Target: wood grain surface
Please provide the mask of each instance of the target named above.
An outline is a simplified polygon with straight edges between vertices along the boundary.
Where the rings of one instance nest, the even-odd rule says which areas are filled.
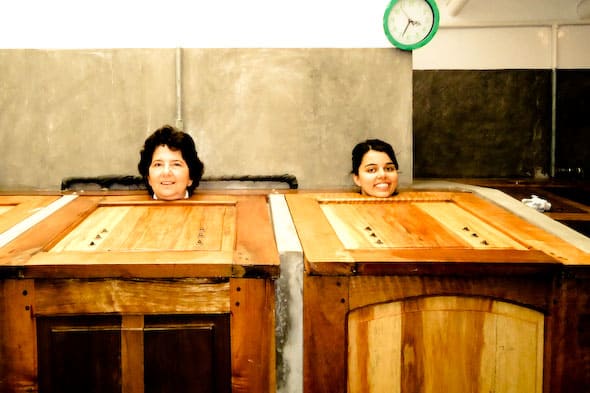
[[[0,195],[0,234],[21,221],[30,216],[40,209],[48,205],[52,202],[59,199],[60,195]]]
[[[349,392],[421,392],[425,393],[446,392],[542,392],[544,317],[542,313],[500,301],[490,299],[458,296],[436,296],[375,305],[353,311],[348,317],[348,384]]]
[[[270,275],[277,276],[279,269],[279,260],[265,194],[218,195],[214,194],[198,194],[187,200],[170,202],[154,201],[144,194],[132,194],[126,195],[95,195],[79,197],[30,229],[25,236],[21,236],[0,250],[0,266],[13,268],[14,273],[30,277],[62,278],[69,277],[193,277]]]
[[[556,237],[529,223],[508,211],[469,192],[420,192],[408,191],[387,199],[366,197],[356,194],[309,193],[285,195],[304,250],[306,266],[308,273],[329,274],[379,274],[378,264],[382,265],[383,274],[392,273],[392,266],[401,262],[417,264],[443,262],[448,264],[440,267],[448,272],[461,263],[470,264],[472,270],[477,271],[477,265],[495,264],[497,272],[501,266],[520,264],[525,271],[548,264],[590,264],[590,256]],[[433,267],[424,265],[428,270]]]

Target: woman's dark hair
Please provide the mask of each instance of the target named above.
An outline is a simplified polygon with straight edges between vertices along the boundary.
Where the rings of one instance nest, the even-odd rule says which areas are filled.
[[[189,177],[192,181],[191,185],[186,188],[190,196],[199,184],[204,171],[204,165],[198,156],[193,138],[188,134],[169,125],[165,125],[155,131],[146,139],[143,147],[140,153],[140,160],[138,164],[138,169],[144,181],[149,192],[153,195],[153,191],[148,181],[149,170],[155,149],[159,146],[166,145],[169,149],[180,152],[189,169]]]
[[[392,146],[388,143],[378,139],[367,139],[366,141],[359,143],[353,148],[352,153],[352,173],[358,176],[360,166],[363,158],[366,153],[371,150],[382,152],[387,154],[392,161],[396,168],[399,169],[398,163],[394,152]]]

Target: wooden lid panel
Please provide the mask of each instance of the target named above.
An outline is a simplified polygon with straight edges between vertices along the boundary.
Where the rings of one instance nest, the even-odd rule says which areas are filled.
[[[439,247],[443,245],[450,247],[460,247],[465,245],[456,237],[451,235],[441,227],[440,223],[417,206],[409,203],[391,204],[334,204],[324,203],[320,206],[344,247],[349,250],[370,248],[431,247]]]
[[[274,240],[266,195],[196,195],[186,200],[169,202],[157,201],[145,195],[79,196],[0,250],[0,266],[6,268],[0,273],[22,277],[276,277],[279,271],[279,259]]]
[[[156,205],[127,205],[123,206],[100,206],[48,252],[75,251],[140,251],[192,250],[221,251],[224,244],[227,252],[232,250],[235,239],[235,206],[215,205],[174,205],[170,206]]]
[[[287,201],[303,248],[307,272],[319,274],[366,274],[399,271],[403,264],[411,264],[414,270],[424,268],[419,264],[425,264],[434,272],[440,270],[448,273],[469,265],[472,272],[477,272],[477,264],[493,264],[495,269],[505,269],[514,264],[524,267],[527,272],[534,271],[535,264],[544,272],[550,266],[558,263],[554,256],[548,254],[546,249],[535,249],[530,235],[539,230],[518,217],[471,193],[453,192],[406,192],[388,199],[366,197],[356,194],[309,194],[287,195]],[[432,264],[441,263],[441,269]]]
[[[464,245],[477,249],[506,249],[525,250],[528,248],[524,244],[516,240],[506,233],[489,224],[470,212],[462,208],[456,202],[440,202],[424,203],[420,202],[415,205],[434,219],[450,233],[461,239]]]

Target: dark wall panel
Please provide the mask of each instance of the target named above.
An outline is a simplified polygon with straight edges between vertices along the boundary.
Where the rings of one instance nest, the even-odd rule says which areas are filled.
[[[556,175],[576,179],[583,178],[590,179],[590,70],[557,70],[557,96],[556,105],[557,109],[556,124],[557,131],[556,135]]]
[[[549,174],[551,149],[551,70],[415,70],[413,74],[413,108],[414,178],[455,178],[528,177],[533,176],[536,168]]]

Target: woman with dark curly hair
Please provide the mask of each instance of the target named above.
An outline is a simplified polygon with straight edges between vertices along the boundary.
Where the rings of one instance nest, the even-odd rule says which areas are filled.
[[[194,141],[190,135],[171,126],[166,125],[154,131],[146,140],[140,154],[140,161],[138,165],[138,169],[145,182],[148,190],[154,199],[165,200],[174,200],[187,198],[191,196],[194,190],[198,186],[204,172],[204,165],[198,156]]]
[[[352,173],[354,182],[360,189],[361,194],[369,196],[380,197],[388,197],[395,194],[398,184],[398,164],[396,156],[391,145],[388,143],[378,139],[370,139],[359,143],[353,148],[352,155]]]

